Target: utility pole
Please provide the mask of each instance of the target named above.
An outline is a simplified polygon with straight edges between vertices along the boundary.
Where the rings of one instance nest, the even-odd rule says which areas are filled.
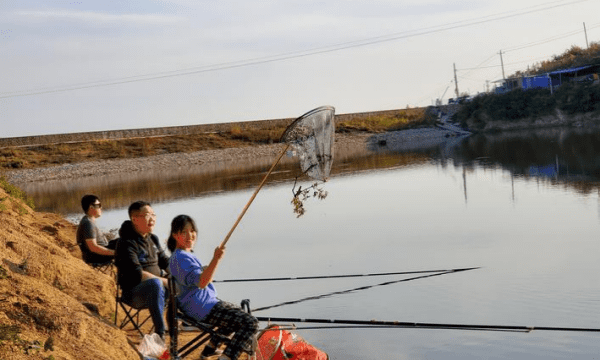
[[[455,63],[453,63],[454,71],[454,76],[455,88],[456,98],[458,101],[459,95],[459,93],[457,80],[456,69]]]
[[[583,22],[584,31],[586,42],[587,49],[589,49],[589,45],[587,36],[587,32],[585,24],[585,22]]]
[[[506,80],[504,69],[502,54],[502,53],[501,49],[499,53],[500,55],[501,65],[502,69],[503,79]]]

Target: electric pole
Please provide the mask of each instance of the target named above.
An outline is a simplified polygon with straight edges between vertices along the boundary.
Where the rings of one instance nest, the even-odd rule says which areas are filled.
[[[584,31],[586,42],[587,49],[589,49],[589,45],[587,36],[587,32],[585,24],[585,22],[583,22]]]
[[[501,49],[499,53],[500,55],[501,65],[502,69],[503,79],[506,80],[504,69],[502,54],[502,53]]]
[[[454,71],[454,76],[455,88],[456,98],[458,101],[459,95],[459,93],[457,80],[456,69],[455,63],[453,63]]]

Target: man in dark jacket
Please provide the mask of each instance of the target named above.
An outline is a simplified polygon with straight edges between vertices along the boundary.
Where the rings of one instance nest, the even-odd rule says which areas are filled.
[[[120,239],[117,246],[115,260],[118,271],[118,281],[122,291],[122,301],[136,308],[148,308],[153,321],[156,333],[163,337],[165,330],[165,326],[163,314],[167,297],[167,279],[163,276],[167,273],[162,269],[167,269],[169,260],[161,247],[157,236],[152,233],[156,219],[156,215],[148,202],[138,201],[130,205],[128,211],[130,219],[124,222],[119,231]]]

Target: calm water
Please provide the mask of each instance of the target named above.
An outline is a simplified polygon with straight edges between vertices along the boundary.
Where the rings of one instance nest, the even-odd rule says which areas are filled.
[[[600,131],[558,130],[468,138],[451,148],[442,144],[410,153],[388,152],[376,154],[339,154],[331,180],[322,187],[330,194],[325,200],[307,199],[305,216],[296,219],[291,204],[293,183],[287,169],[259,194],[229,242],[225,258],[217,273],[217,279],[308,276],[480,267],[480,269],[376,287],[256,312],[256,316],[274,316],[354,320],[387,320],[440,323],[600,328],[600,195]],[[200,227],[196,254],[206,263],[245,205],[268,162],[201,174],[193,169],[162,175],[139,174],[136,188],[131,185],[135,179],[106,179],[24,187],[46,211],[59,211],[72,218],[79,219],[76,204],[85,192],[98,193],[107,207],[98,225],[105,230],[117,228],[126,216],[126,204],[139,198],[150,199],[158,216],[156,233],[165,240],[170,220],[179,213],[191,214]],[[299,323],[297,333],[336,359],[593,359],[600,353],[600,333],[534,331],[530,333],[487,331],[378,328],[312,330]],[[310,296],[413,277],[406,276],[216,284],[221,298],[237,303],[247,297],[254,309]]]

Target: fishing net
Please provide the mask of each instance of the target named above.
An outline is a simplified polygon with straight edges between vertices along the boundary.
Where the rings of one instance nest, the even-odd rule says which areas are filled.
[[[330,106],[322,106],[306,113],[295,120],[288,126],[281,137],[281,141],[288,144],[273,164],[253,194],[220,246],[224,247],[235,229],[258,193],[275,167],[290,146],[294,149],[300,160],[300,165],[303,172],[315,180],[326,181],[330,173],[333,160],[334,128],[334,108]],[[295,211],[300,217],[304,212],[302,201],[306,198],[306,190],[300,189],[294,192],[294,198],[292,202]],[[315,189],[318,197],[322,199],[327,195],[320,189]]]
[[[294,150],[299,159],[302,171],[310,177],[317,180],[324,181],[329,177],[330,172],[333,161],[333,150],[335,129],[334,118],[335,109],[330,106],[323,106],[310,111],[296,119],[292,124],[290,124],[281,137],[281,141],[289,144]]]

